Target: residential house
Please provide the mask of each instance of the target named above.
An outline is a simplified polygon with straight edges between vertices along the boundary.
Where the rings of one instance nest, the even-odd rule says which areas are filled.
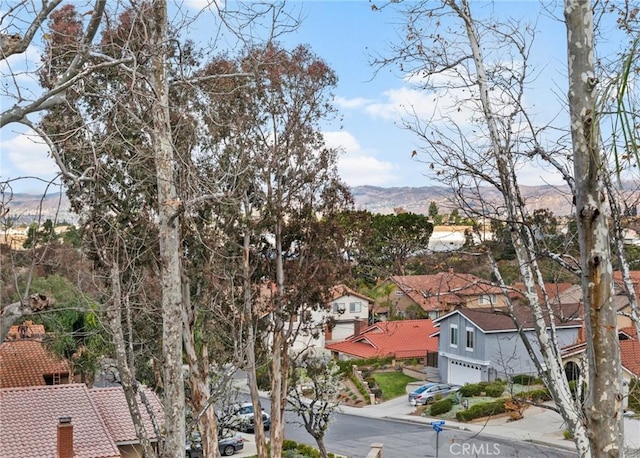
[[[528,374],[537,375],[537,370],[524,345],[518,331],[518,327],[505,307],[492,307],[461,307],[433,321],[440,330],[432,335],[439,337],[439,350],[438,365],[441,381],[459,385],[502,378],[518,374]],[[560,347],[574,343],[580,338],[583,321],[581,306],[577,304],[570,304],[555,308],[554,315],[546,317],[547,323],[554,321]],[[530,310],[525,305],[517,305],[515,317],[519,325],[531,343],[535,352],[539,354],[537,340],[534,329]]]
[[[326,345],[327,349],[331,351],[334,357],[340,359],[359,359],[393,357],[397,359],[424,359],[429,352],[438,352],[438,339],[430,336],[436,331],[432,319],[422,319],[420,320],[407,320],[378,322],[372,325],[364,327],[343,341],[335,342]]]
[[[299,352],[311,349],[318,354],[323,353],[329,353],[324,349],[327,343],[343,339],[353,334],[355,329],[368,324],[369,320],[369,311],[374,300],[344,285],[340,284],[330,288],[328,302],[322,307],[307,314],[307,320],[302,327],[292,346],[292,352]],[[294,326],[300,325],[299,320],[295,320]]]
[[[451,311],[456,307],[461,306],[472,307],[489,305],[499,307],[506,306],[506,300],[500,288],[488,281],[470,274],[457,273],[451,270],[432,275],[392,276],[388,279],[392,286],[387,296],[376,302],[375,314],[376,318],[384,320],[394,315],[405,316],[416,316],[420,312],[426,313],[429,318],[435,319]]]
[[[4,342],[0,346],[0,388],[66,384],[72,381],[68,363],[46,349],[42,341],[45,334],[44,326],[34,324],[29,320],[20,325],[11,327]]]
[[[88,389],[83,383],[62,385],[6,388],[0,389],[0,403],[2,410],[0,417],[0,458],[136,458],[142,455],[122,388]],[[156,395],[151,390],[145,389],[146,398],[157,423],[161,428],[164,420],[162,406]],[[140,409],[144,425],[153,444],[158,443],[147,409],[141,405]]]
[[[618,330],[618,338],[623,378],[627,383],[634,379],[640,378],[640,343],[638,340],[637,331],[635,325]],[[561,352],[564,366],[568,380],[577,380],[581,374],[581,369],[586,363],[585,353],[586,349],[586,342],[583,337],[575,344],[562,347]]]

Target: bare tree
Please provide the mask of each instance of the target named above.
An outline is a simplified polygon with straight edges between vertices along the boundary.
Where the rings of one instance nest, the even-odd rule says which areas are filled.
[[[528,352],[551,392],[557,408],[571,431],[580,456],[620,456],[620,386],[615,314],[612,298],[612,274],[605,206],[606,198],[602,184],[607,171],[600,154],[592,83],[593,69],[576,65],[594,65],[589,2],[567,2],[565,10],[569,41],[571,88],[569,103],[571,107],[574,153],[567,157],[560,142],[554,151],[545,150],[540,143],[543,131],[527,113],[523,100],[529,77],[528,59],[534,32],[526,23],[504,22],[494,17],[484,21],[474,20],[468,0],[444,0],[438,3],[422,2],[408,6],[404,42],[394,50],[393,58],[378,60],[379,64],[397,63],[422,89],[436,93],[437,98],[431,116],[426,118],[409,108],[405,126],[419,135],[437,177],[452,186],[463,209],[468,213],[503,220],[508,227],[517,258],[526,301],[531,309],[537,344],[520,333]],[[534,157],[542,157],[560,172],[574,193],[580,228],[581,261],[579,265],[540,244],[520,191],[517,175],[518,166]],[[576,274],[582,274],[589,339],[589,380],[586,410],[572,398],[562,363],[553,317],[555,313],[546,293],[544,279],[539,263],[542,256],[549,256]],[[489,184],[504,196],[500,206],[489,209],[480,192],[481,185]],[[495,260],[494,275],[508,292]],[[574,159],[574,173],[567,167],[570,159]],[[611,411],[613,415],[597,414]],[[574,55],[578,47],[582,53]]]

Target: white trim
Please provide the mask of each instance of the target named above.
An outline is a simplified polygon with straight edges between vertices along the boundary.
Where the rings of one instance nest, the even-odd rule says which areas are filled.
[[[458,348],[460,339],[459,328],[457,324],[450,324],[449,333],[449,347],[454,348]],[[452,343],[453,332],[452,332],[455,328],[456,340],[456,344]]]
[[[491,365],[491,361],[483,361],[471,358],[449,353],[443,352],[439,352],[439,355],[447,358],[450,360],[457,360],[469,363],[474,364],[482,365],[487,367]]]
[[[466,326],[465,329],[465,349],[468,351],[474,351],[476,342],[474,328],[472,327]],[[471,332],[472,338],[472,345],[473,346],[469,347],[469,341],[468,336],[469,332]]]

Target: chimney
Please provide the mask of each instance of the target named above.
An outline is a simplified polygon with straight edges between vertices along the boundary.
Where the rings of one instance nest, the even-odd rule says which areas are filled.
[[[360,335],[361,331],[365,326],[366,321],[356,318],[354,321],[354,335],[356,336]]]
[[[73,426],[71,422],[71,417],[67,416],[59,417],[59,421],[57,429],[57,451],[58,453],[57,458],[74,458],[73,445]]]
[[[327,323],[325,326],[325,341],[327,341],[327,342],[332,340],[332,327]]]

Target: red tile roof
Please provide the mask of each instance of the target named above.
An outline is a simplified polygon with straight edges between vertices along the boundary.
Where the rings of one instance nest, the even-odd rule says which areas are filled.
[[[626,340],[620,340],[619,343],[620,347],[621,365],[630,372],[637,377],[640,377],[640,343],[634,339],[630,339]]]
[[[484,294],[502,294],[502,289],[485,280],[470,274],[457,273],[448,271],[432,275],[390,276],[391,281],[417,304],[421,306],[425,311],[432,311],[449,309],[453,306],[464,304],[468,296],[478,296]]]
[[[0,418],[0,458],[57,458],[57,426],[60,417],[69,416],[73,425],[74,449],[74,458],[115,458],[121,456],[117,446],[111,438],[89,395],[89,391],[84,384],[67,384],[50,386],[0,389],[0,404],[2,411]]]
[[[123,443],[138,442],[138,440],[134,426],[128,407],[124,392],[121,387],[112,387],[108,388],[95,388],[90,390],[90,396],[105,423],[110,434],[116,443]],[[153,413],[158,426],[161,428],[164,421],[164,411],[160,401],[156,394],[151,390],[147,388],[143,388],[144,394]],[[138,404],[147,435],[151,439],[156,439],[153,424],[146,408],[138,396]]]
[[[28,320],[21,324],[12,326],[10,328],[5,339],[6,340],[29,339],[42,339],[45,335],[45,330],[44,325],[40,324],[34,324],[32,321]]]
[[[67,363],[46,350],[42,342],[31,340],[7,341],[0,345],[0,388],[5,388],[27,386],[35,386],[46,385],[43,375],[59,374],[63,376],[69,376],[69,367]]]
[[[362,330],[360,334],[352,336],[341,342],[337,342],[326,345],[327,349],[347,354],[354,357],[363,358],[394,356],[398,358],[409,358],[424,357],[428,351],[438,351],[438,339],[430,336],[436,330],[431,319],[424,320],[408,320],[379,322]]]

